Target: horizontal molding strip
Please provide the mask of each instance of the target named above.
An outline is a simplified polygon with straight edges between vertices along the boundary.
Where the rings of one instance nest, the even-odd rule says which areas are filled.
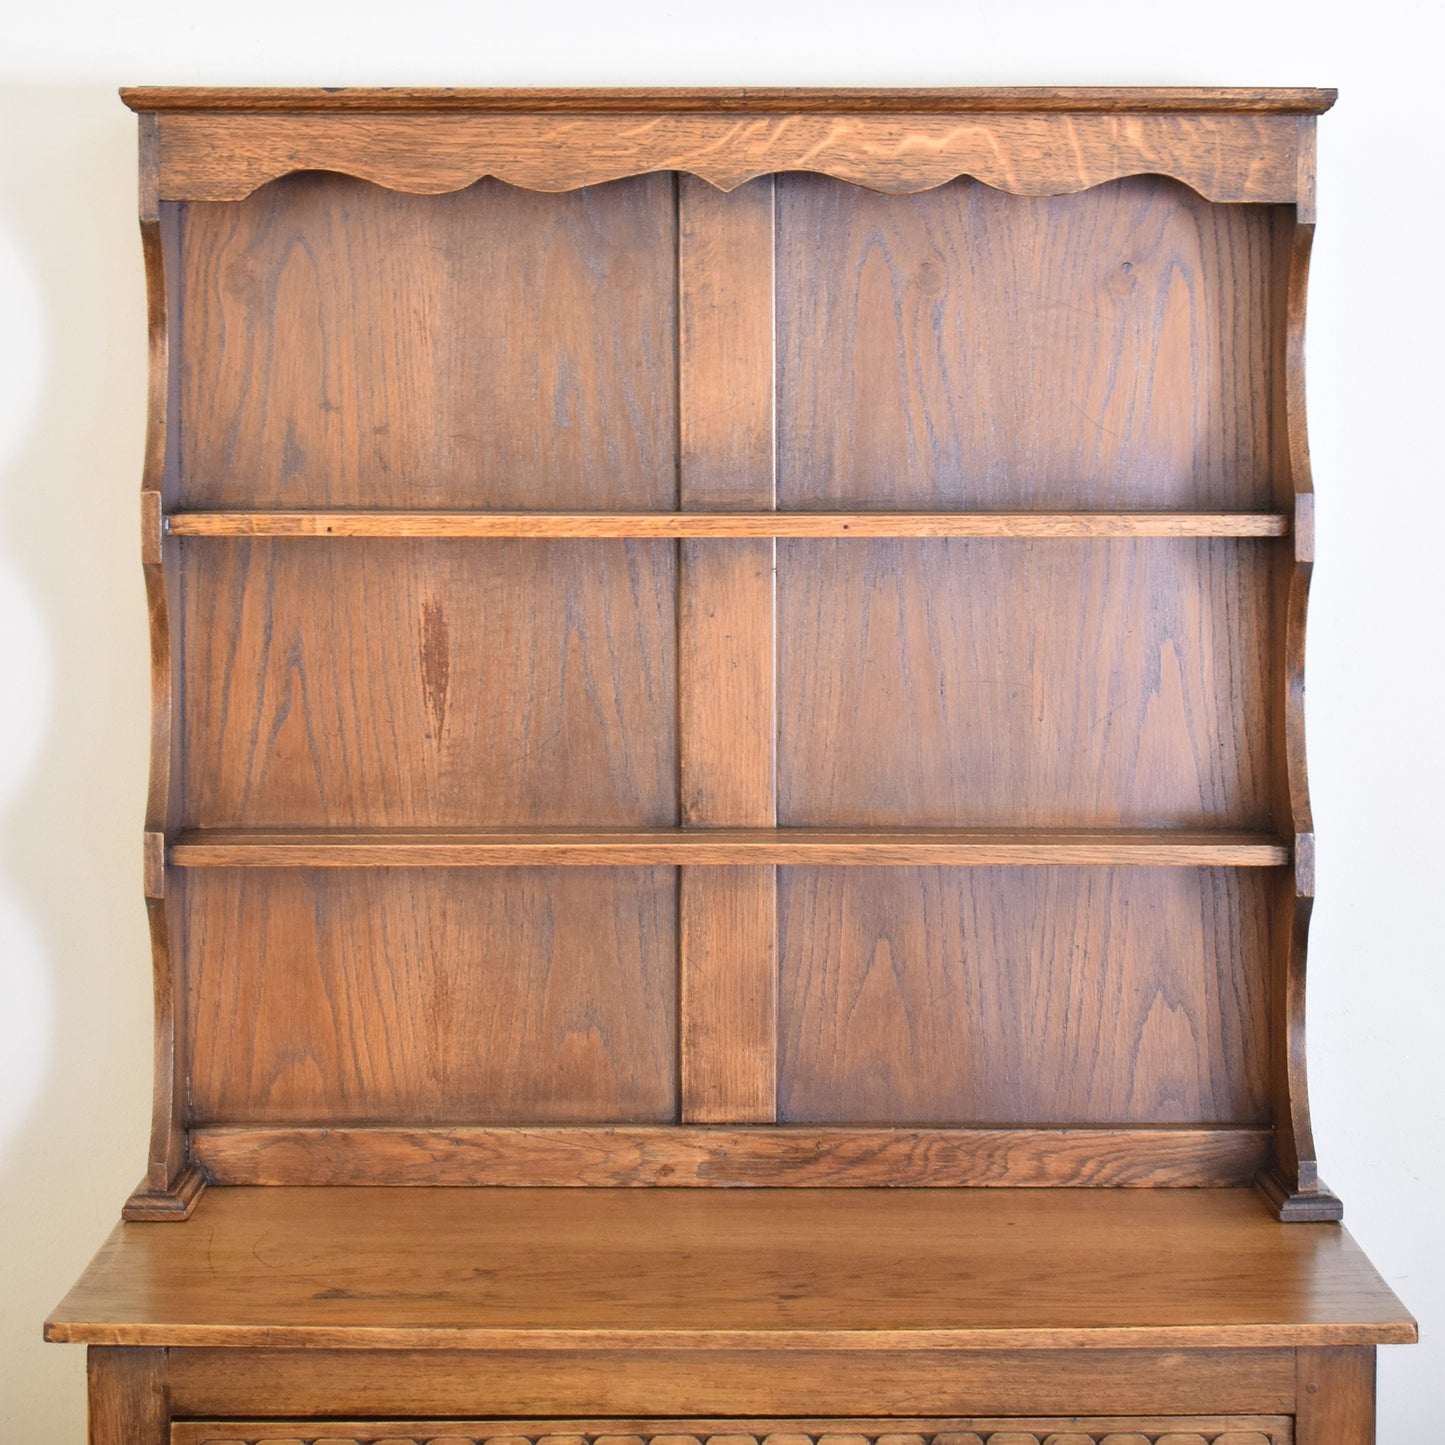
[[[357,87],[130,87],[120,90],[123,101],[136,112],[188,111],[383,112],[411,111],[666,112],[930,112],[1025,112],[1242,113],[1320,114],[1334,105],[1338,92],[1327,88],[1148,87],[1051,87],[821,88],[798,87],[608,88],[457,88]]]
[[[158,200],[240,200],[266,182],[303,170],[342,173],[403,193],[438,194],[463,189],[488,176],[531,191],[564,191],[654,172],[687,172],[726,192],[759,175],[797,171],[817,173],[886,193],[915,194],[966,176],[1011,194],[1040,197],[1077,192],[1128,176],[1163,174],[1216,202],[1291,203],[1302,200],[1301,157],[1309,154],[1315,120],[1303,112],[1242,114],[1049,111],[895,111],[729,113],[726,107],[674,112],[594,110],[570,114],[523,108],[515,112],[468,109],[424,114],[399,110],[163,111],[148,122],[157,131],[153,197]]]
[[[1269,1127],[969,1128],[817,1128],[800,1126],[494,1127],[274,1126],[261,1123],[192,1127],[191,1156],[218,1185],[334,1186],[349,1185],[560,1187],[1159,1187],[1223,1187],[1249,1184],[1270,1159],[1273,1133]]]
[[[166,517],[165,529],[171,535],[186,537],[383,538],[390,537],[443,538],[910,538],[985,537],[1058,538],[1097,537],[1278,537],[1290,533],[1290,517],[1277,513],[1139,512],[769,512],[685,513],[681,512],[401,511],[180,511]]]
[[[1039,829],[901,830],[803,828],[702,828],[615,830],[188,830],[178,835],[168,853],[175,867],[395,867],[642,866],[680,865],[1045,866],[1075,865],[1280,867],[1290,862],[1291,850],[1285,841],[1265,832],[1142,830],[1084,831]]]

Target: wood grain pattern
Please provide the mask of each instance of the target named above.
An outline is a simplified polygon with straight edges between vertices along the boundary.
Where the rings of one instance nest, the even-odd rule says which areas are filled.
[[[673,875],[663,870],[539,870],[456,874],[444,870],[422,874],[307,872],[190,874],[185,888],[190,1026],[193,1040],[189,1092],[192,1119],[286,1122],[467,1119],[482,1122],[662,1121],[676,1118],[676,895]]]
[[[745,866],[720,869],[681,869],[679,904],[680,938],[681,1119],[685,1124],[770,1123],[776,1118],[778,954],[777,883],[774,868]]]
[[[1376,1434],[1375,1381],[1375,1349],[1368,1347],[1323,1347],[1298,1350],[1297,1419],[1296,1445],[1374,1445]]]
[[[192,544],[181,561],[184,817],[189,824],[286,826],[669,825],[676,821],[674,555],[668,542],[477,541],[437,544],[400,540],[320,553],[302,541],[259,540]]]
[[[780,884],[779,1117],[793,1124],[995,1124],[1264,1123],[1270,1118],[1268,996],[1270,929],[1268,875],[1220,870],[1089,870],[798,869],[785,871]]]
[[[679,176],[679,296],[680,505],[690,509],[772,508],[775,504],[774,180],[767,176],[725,195],[691,176]],[[686,826],[772,828],[776,823],[776,710],[774,542],[686,540],[680,548],[678,631],[679,817]],[[680,876],[681,1120],[685,1123],[772,1122],[776,1112],[776,873],[768,866],[684,869]]]
[[[1247,1184],[1270,1156],[1269,1128],[1243,1128],[1007,1129],[803,1128],[799,1127],[511,1128],[266,1127],[250,1122],[231,1127],[202,1126],[192,1131],[192,1150],[216,1183],[237,1186],[356,1186],[383,1179],[393,1186],[490,1186],[518,1188],[784,1187],[1087,1188],[1223,1187]]]
[[[683,825],[771,827],[776,823],[776,699],[774,542],[695,541],[682,543],[679,575],[678,640],[679,815]]]
[[[673,180],[657,175],[568,196],[525,196],[491,181],[443,199],[392,195],[335,175],[305,175],[268,188],[242,204],[185,206],[179,247],[178,496],[181,506],[335,506],[669,508],[676,502],[676,218]],[[221,138],[219,156],[233,153],[233,138]]]
[[[172,512],[165,520],[166,531],[175,536],[212,537],[258,536],[340,538],[391,537],[655,537],[696,538],[1019,536],[1046,537],[1102,536],[1271,537],[1290,533],[1289,517],[1277,513],[1079,512],[1029,513],[940,512],[930,513],[875,512],[779,514],[775,512],[693,513],[389,512],[266,512]]]
[[[337,172],[398,191],[425,194],[456,192],[488,176],[531,191],[559,192],[654,172],[684,172],[726,191],[772,173],[811,171],[890,194],[919,192],[967,175],[1003,192],[1032,196],[1079,192],[1126,175],[1173,176],[1213,202],[1294,202],[1298,196],[1301,117],[1293,114],[1054,113],[778,113],[749,115],[627,112],[537,115],[492,112],[428,114],[304,113],[179,113],[160,115],[159,193],[163,199],[225,201],[244,199],[264,183],[297,171]]]
[[[169,1406],[165,1372],[165,1351],[151,1348],[121,1347],[88,1351],[87,1365],[90,1445],[169,1445]]]
[[[962,541],[784,542],[779,551],[779,820],[789,825],[1256,826],[1268,820],[1270,808],[1270,567],[1256,545],[1223,541]]]
[[[743,1420],[767,1410],[802,1415],[817,1408],[908,1417],[924,1401],[943,1411],[996,1414],[1073,1411],[1084,1398],[1091,1409],[1119,1414],[1202,1412],[1226,1407],[1240,1413],[1281,1413],[1294,1411],[1295,1351],[1288,1349],[1233,1349],[1221,1352],[1125,1350],[1053,1351],[850,1351],[843,1370],[835,1353],[824,1351],[457,1351],[220,1350],[188,1347],[169,1352],[170,1384],[177,1414],[232,1418],[316,1411],[320,1402],[330,1416],[407,1415],[468,1416],[484,1401],[490,1411],[546,1420],[549,1416],[591,1414],[615,1418],[724,1415]]]
[[[173,431],[170,424],[174,401],[170,349],[170,317],[176,311],[175,270],[166,260],[177,244],[174,213],[161,217],[153,195],[158,140],[153,119],[141,122],[141,234],[146,276],[148,353],[146,439],[141,490],[142,562],[149,626],[151,701],[151,741],[143,846],[147,922],[152,956],[153,1020],[153,1091],[151,1134],[145,1175],[122,1210],[126,1218],[188,1217],[203,1184],[189,1163],[182,1081],[188,1049],[182,1004],[184,955],[173,933],[171,908],[165,897],[164,839],[180,817],[180,752],[174,744],[181,679],[175,543],[164,538],[160,523],[175,494]]]
[[[968,181],[905,199],[870,194],[825,178],[787,175],[779,180],[779,502],[784,508],[1258,508],[1270,501],[1270,377],[1275,230],[1269,207],[1210,206],[1178,185],[1155,177],[1134,178],[1065,198],[1020,199]]]
[[[188,1226],[121,1225],[47,1327],[51,1339],[217,1346],[431,1348],[747,1348],[833,1350],[842,1365],[852,1350],[1267,1347],[1412,1339],[1415,1326],[1340,1226],[1288,1228],[1274,1221],[1252,1190],[352,1190],[210,1189]]]
[[[725,196],[694,177],[682,176],[677,179],[679,312],[680,498],[683,505],[701,510],[769,509],[775,505],[774,362],[775,300],[775,179],[764,175]]]
[[[1305,1001],[1308,936],[1314,896],[1314,841],[1307,768],[1304,706],[1306,629],[1314,550],[1313,489],[1305,415],[1305,314],[1313,225],[1282,221],[1280,301],[1284,321],[1279,329],[1281,356],[1276,368],[1276,411],[1284,418],[1276,437],[1277,499],[1295,506],[1294,547],[1276,560],[1277,658],[1273,727],[1281,742],[1275,761],[1275,815],[1293,837],[1297,863],[1292,876],[1280,882],[1272,1007],[1275,1115],[1278,1122],[1275,1165],[1261,1184],[1282,1217],[1309,1221],[1342,1218],[1343,1205],[1319,1180],[1310,1110],[1306,1066]]]
[[[327,1421],[324,1439],[313,1421],[269,1421],[181,1422],[175,1427],[171,1445],[271,1445],[284,1433],[307,1445],[504,1445],[658,1445],[1126,1445],[1207,1445],[1203,1431],[1215,1445],[1294,1445],[1293,1425],[1288,1416],[1215,1416],[1209,1417],[1172,1416],[1165,1418],[1033,1417],[902,1420],[795,1420],[743,1421],[723,1420],[555,1421]]]
[[[657,866],[787,865],[897,867],[919,866],[1096,866],[1277,868],[1291,861],[1288,848],[1270,834],[1237,831],[1010,829],[694,829],[469,830],[194,830],[181,833],[171,849],[171,864],[184,868],[371,868],[378,867]]]
[[[482,110],[548,112],[673,111],[924,112],[928,111],[1043,112],[1109,111],[1219,113],[1319,113],[1332,107],[1338,94],[1334,89],[1225,87],[874,87],[540,88],[510,89],[379,87],[129,87],[119,91],[124,102],[135,111],[301,111]]]

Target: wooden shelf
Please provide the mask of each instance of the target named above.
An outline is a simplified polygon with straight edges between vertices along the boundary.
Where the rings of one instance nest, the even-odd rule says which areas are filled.
[[[168,534],[187,537],[430,538],[779,538],[1036,537],[1278,537],[1289,533],[1289,517],[1275,512],[1055,511],[1025,512],[787,512],[763,511],[707,512],[386,511],[247,511],[179,511],[165,518]]]
[[[564,830],[187,830],[170,846],[170,861],[177,867],[446,867],[723,865],[1002,866],[1092,865],[1273,867],[1288,864],[1291,850],[1285,841],[1268,833],[1239,831],[992,829],[983,830],[776,828],[712,828],[708,829]]]
[[[191,1228],[122,1224],[45,1327],[51,1340],[113,1345],[490,1349],[595,1348],[864,1350],[1269,1347],[1410,1341],[1417,1327],[1350,1238],[1336,1225],[1281,1229],[1254,1190],[1026,1189],[584,1189],[212,1188],[201,1198]]]

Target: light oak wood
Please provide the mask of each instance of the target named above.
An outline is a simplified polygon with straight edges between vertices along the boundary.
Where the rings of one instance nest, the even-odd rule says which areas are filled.
[[[1275,537],[1289,534],[1290,518],[1277,513],[1137,512],[792,512],[661,513],[423,512],[377,511],[277,512],[191,511],[171,513],[164,521],[167,534],[188,537],[445,537],[740,538],[1019,537],[1154,536],[1187,537]]]
[[[612,1188],[617,1187],[1022,1187],[1214,1187],[1246,1184],[1271,1157],[1271,1131],[1257,1127],[1212,1127],[957,1129],[761,1127],[482,1128],[464,1125],[428,1128],[326,1126],[270,1128],[248,1121],[233,1126],[211,1125],[192,1129],[192,1153],[215,1182],[226,1185],[360,1185],[380,1177],[398,1185]],[[741,1073],[730,1081],[743,1097]]]
[[[1276,1223],[1252,1191],[650,1190],[595,1191],[267,1189],[208,1190],[189,1226],[122,1224],[46,1327],[52,1339],[179,1346],[367,1346],[395,1348],[748,1348],[853,1349],[1175,1348],[1379,1343],[1414,1339],[1415,1325],[1340,1226],[1293,1228]]]
[[[810,864],[816,866],[1003,866],[1280,867],[1290,861],[1289,847],[1268,833],[1133,828],[1091,832],[1066,829],[929,829],[727,828],[599,830],[429,830],[190,830],[180,833],[170,851],[171,865],[182,868],[464,867],[585,866],[627,867],[675,864],[693,866]]]

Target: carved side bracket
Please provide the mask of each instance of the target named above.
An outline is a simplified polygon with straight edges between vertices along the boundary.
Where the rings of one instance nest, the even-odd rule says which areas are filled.
[[[1314,503],[1305,409],[1305,317],[1309,264],[1313,233],[1313,129],[1302,130],[1302,197],[1294,218],[1284,229],[1281,249],[1284,268],[1283,351],[1275,406],[1280,433],[1275,452],[1281,499],[1293,509],[1292,552],[1284,561],[1281,579],[1283,646],[1280,706],[1283,710],[1283,795],[1279,801],[1280,825],[1292,837],[1294,866],[1280,884],[1273,996],[1276,1145],[1274,1164],[1256,1183],[1281,1219],[1297,1223],[1340,1220],[1344,1206],[1318,1178],[1308,1094],[1305,1036],[1305,989],[1308,935],[1314,895],[1314,840],[1305,751],[1305,649],[1308,601],[1314,553]]]
[[[156,117],[141,117],[140,217],[147,286],[149,361],[147,433],[142,486],[142,558],[150,625],[152,677],[152,718],[150,775],[144,839],[144,882],[152,952],[155,1038],[153,1123],[147,1174],[122,1211],[127,1219],[186,1218],[191,1213],[207,1179],[190,1161],[183,1109],[183,994],[180,952],[173,944],[172,906],[166,896],[166,840],[174,830],[176,803],[175,758],[172,743],[174,652],[171,570],[165,565],[167,551],[177,545],[164,537],[162,524],[168,481],[167,422],[170,388],[166,251],[158,205],[159,137]]]

